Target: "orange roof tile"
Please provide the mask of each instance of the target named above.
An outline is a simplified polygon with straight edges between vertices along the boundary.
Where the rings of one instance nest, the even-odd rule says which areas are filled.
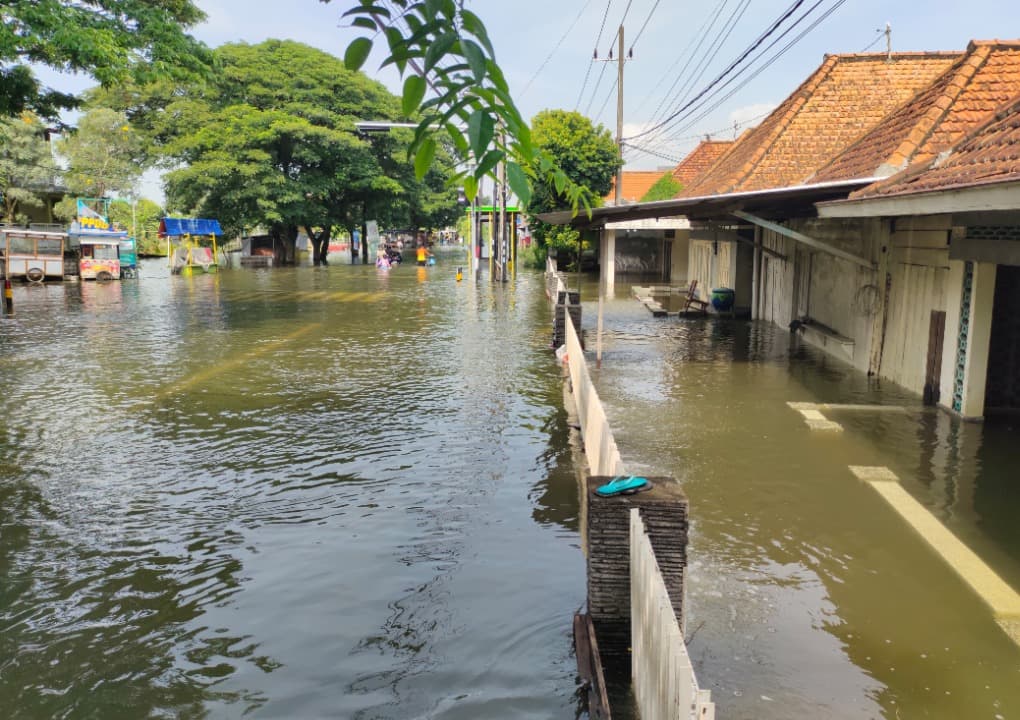
[[[993,113],[981,124],[958,142],[954,148],[945,155],[916,163],[903,171],[851,194],[850,199],[893,196],[943,190],[969,188],[996,183],[1020,181],[1020,93],[998,113]]]
[[[945,150],[1020,91],[1020,41],[973,41],[968,47],[966,54],[922,92],[886,117],[882,122],[830,162],[811,178],[811,182],[822,182],[887,175],[900,171],[910,164],[932,158]]]
[[[641,171],[624,171],[621,193],[621,203],[637,203],[659,179],[668,172],[663,170]],[[614,176],[612,187],[604,199],[606,203],[613,203],[615,199],[616,178]]]
[[[704,140],[685,157],[673,170],[673,178],[685,187],[695,180],[698,176],[707,170],[734,145],[735,141],[719,140]]]
[[[921,52],[917,53],[877,53],[830,55],[809,78],[758,126],[741,138],[722,159],[682,192],[681,196],[695,196],[783,187],[802,183],[822,165],[873,127],[891,111],[912,97],[953,64],[962,54],[957,52]]]

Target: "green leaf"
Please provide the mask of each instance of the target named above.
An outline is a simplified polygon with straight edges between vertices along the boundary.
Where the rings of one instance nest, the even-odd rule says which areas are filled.
[[[477,83],[481,83],[485,79],[486,73],[486,58],[483,50],[478,44],[470,40],[464,39],[461,42],[462,51],[470,66],[473,74]]]
[[[447,53],[456,41],[457,37],[455,33],[449,32],[438,37],[434,42],[430,44],[425,53],[424,64],[424,70],[426,73],[430,71],[445,57]]]
[[[347,48],[345,53],[344,60],[345,66],[352,71],[357,71],[362,67],[368,56],[373,46],[372,40],[363,37],[359,37],[352,41]]]
[[[532,192],[531,187],[526,174],[520,165],[512,161],[507,161],[506,166],[507,180],[511,189],[518,198],[523,206],[527,206],[530,202]]]
[[[476,157],[482,157],[492,140],[494,129],[494,120],[485,109],[479,108],[473,112],[468,121],[468,136],[470,145],[473,152]]]
[[[476,177],[482,177],[491,171],[504,157],[504,153],[499,150],[489,150],[482,158],[474,172]]]
[[[475,14],[468,10],[462,10],[461,15],[463,29],[475,36],[487,50],[490,56],[495,56],[493,47],[490,41],[485,27],[481,20]]]
[[[402,109],[405,116],[410,117],[417,110],[423,99],[426,91],[426,81],[422,76],[415,74],[411,74],[406,78],[403,86],[402,101]]]
[[[376,30],[376,23],[371,19],[367,17],[357,17],[352,21],[351,25],[355,27],[359,27],[374,31]]]
[[[436,149],[436,142],[434,138],[430,137],[426,137],[419,146],[415,157],[415,172],[418,179],[421,180],[429,170],[432,164]]]
[[[473,201],[477,197],[478,189],[478,182],[476,178],[472,176],[466,176],[463,180],[463,184],[465,195],[469,201]]]

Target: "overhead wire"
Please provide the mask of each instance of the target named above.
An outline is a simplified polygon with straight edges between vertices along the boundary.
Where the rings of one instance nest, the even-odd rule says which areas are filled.
[[[590,76],[592,67],[595,61],[594,55],[589,62],[579,94],[574,106],[575,112],[580,105],[582,99]],[[606,8],[604,12],[602,20],[595,44],[596,52],[597,48],[601,41],[602,34],[604,30],[606,21],[613,0],[607,0]]]
[[[690,119],[681,127],[677,128],[675,132],[684,132],[708,115],[764,71],[781,57],[822,22],[846,2],[846,0],[836,0],[832,7],[826,10],[798,35],[785,45],[773,56],[724,96],[716,101],[710,106],[704,109],[696,116]]]
[[[655,1],[639,30],[631,44],[632,47],[637,44],[648,25],[651,19],[662,0],[655,0]]]
[[[741,68],[741,64],[767,40],[803,5],[806,0],[797,0],[788,8],[747,48],[705,87],[696,95],[655,126],[635,135],[632,139],[657,133],[661,134],[668,126],[675,125],[677,120],[693,105],[718,86],[730,75],[736,71],[737,75],[724,83],[728,84],[750,67],[757,58],[747,65]],[[795,22],[794,26],[801,21],[825,0],[819,0],[805,14]],[[780,38],[788,33],[788,28]],[[757,56],[758,57],[765,53],[767,49]]]
[[[592,2],[592,0],[585,0],[578,13],[548,55],[542,62],[528,81],[521,92],[521,96],[526,94],[534,82],[539,76],[562,45],[565,40],[570,34]]]
[[[685,101],[709,68],[741,19],[749,6],[751,0],[738,0],[738,4],[725,22],[719,34],[707,50],[700,65],[700,69],[691,75],[670,101],[667,105],[675,105]]]
[[[721,0],[707,22],[707,29],[704,24],[698,34],[699,39],[697,44],[686,61],[672,84],[651,114],[652,122],[657,122],[661,111],[668,107],[667,101],[672,95],[674,90],[686,73],[694,57],[699,51],[705,39],[711,32],[715,24],[729,0]]]

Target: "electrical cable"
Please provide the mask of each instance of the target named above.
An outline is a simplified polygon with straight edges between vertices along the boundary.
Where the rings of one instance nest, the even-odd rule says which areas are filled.
[[[536,70],[523,89],[520,94],[521,97],[526,94],[534,82],[539,76],[577,24],[587,8],[591,4],[592,0],[585,0],[577,15],[560,38],[548,55]]]
[[[835,4],[826,11],[786,45],[763,65],[755,70],[751,75],[725,95],[676,131],[684,132],[709,114],[759,75],[781,57],[816,27],[846,2],[846,0],[838,0]]]
[[[592,67],[595,61],[595,56],[589,62],[579,94],[574,106],[575,111],[578,109],[590,76]],[[595,44],[596,52],[601,39],[612,2],[612,0],[608,0]]]
[[[685,101],[709,68],[723,46],[730,36],[749,6],[751,0],[739,0],[738,5],[730,15],[723,27],[720,34],[706,52],[711,54],[702,62],[700,71],[692,75],[689,79],[668,104],[670,105],[679,104]]]
[[[784,22],[795,13],[806,0],[796,0],[793,4],[763,33],[736,59],[721,73],[714,79],[697,95],[656,126],[635,136],[635,138],[645,136],[658,131],[670,123],[717,85],[727,76],[735,70],[744,60],[781,27]]]
[[[631,50],[636,45],[662,0],[655,0],[655,1],[645,20],[634,39],[630,45]]]

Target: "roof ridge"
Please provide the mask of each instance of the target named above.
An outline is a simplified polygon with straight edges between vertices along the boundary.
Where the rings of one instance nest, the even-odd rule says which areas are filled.
[[[839,55],[827,55],[819,68],[806,79],[788,98],[792,101],[767,133],[766,137],[759,143],[750,157],[727,181],[733,180],[722,188],[721,192],[728,192],[746,178],[772,147],[777,139],[789,125],[823,81],[831,74],[833,69],[839,62]],[[784,106],[782,104],[770,114],[769,118]],[[757,128],[765,126],[763,121]]]
[[[943,74],[901,107],[906,107],[943,78],[952,75],[942,92],[933,101],[925,113],[918,120],[913,129],[887,159],[900,157],[904,158],[904,167],[911,165],[911,159],[930,137],[943,118],[947,116],[968,84],[987,63],[993,49],[992,45],[977,45],[972,42],[966,54]]]
[[[882,189],[912,181],[934,168],[951,161],[961,148],[983,133],[990,127],[1014,114],[1020,113],[1020,92],[995,110],[989,113],[987,118],[957,139],[947,153],[913,163],[897,173],[851,193],[847,199],[867,198],[882,194]]]
[[[893,60],[902,59],[937,57],[950,57],[963,55],[965,51],[959,50],[942,50],[940,51],[895,51],[890,53],[886,51],[862,52],[840,53],[827,53],[823,56],[827,59],[833,57],[842,59],[887,57]]]

